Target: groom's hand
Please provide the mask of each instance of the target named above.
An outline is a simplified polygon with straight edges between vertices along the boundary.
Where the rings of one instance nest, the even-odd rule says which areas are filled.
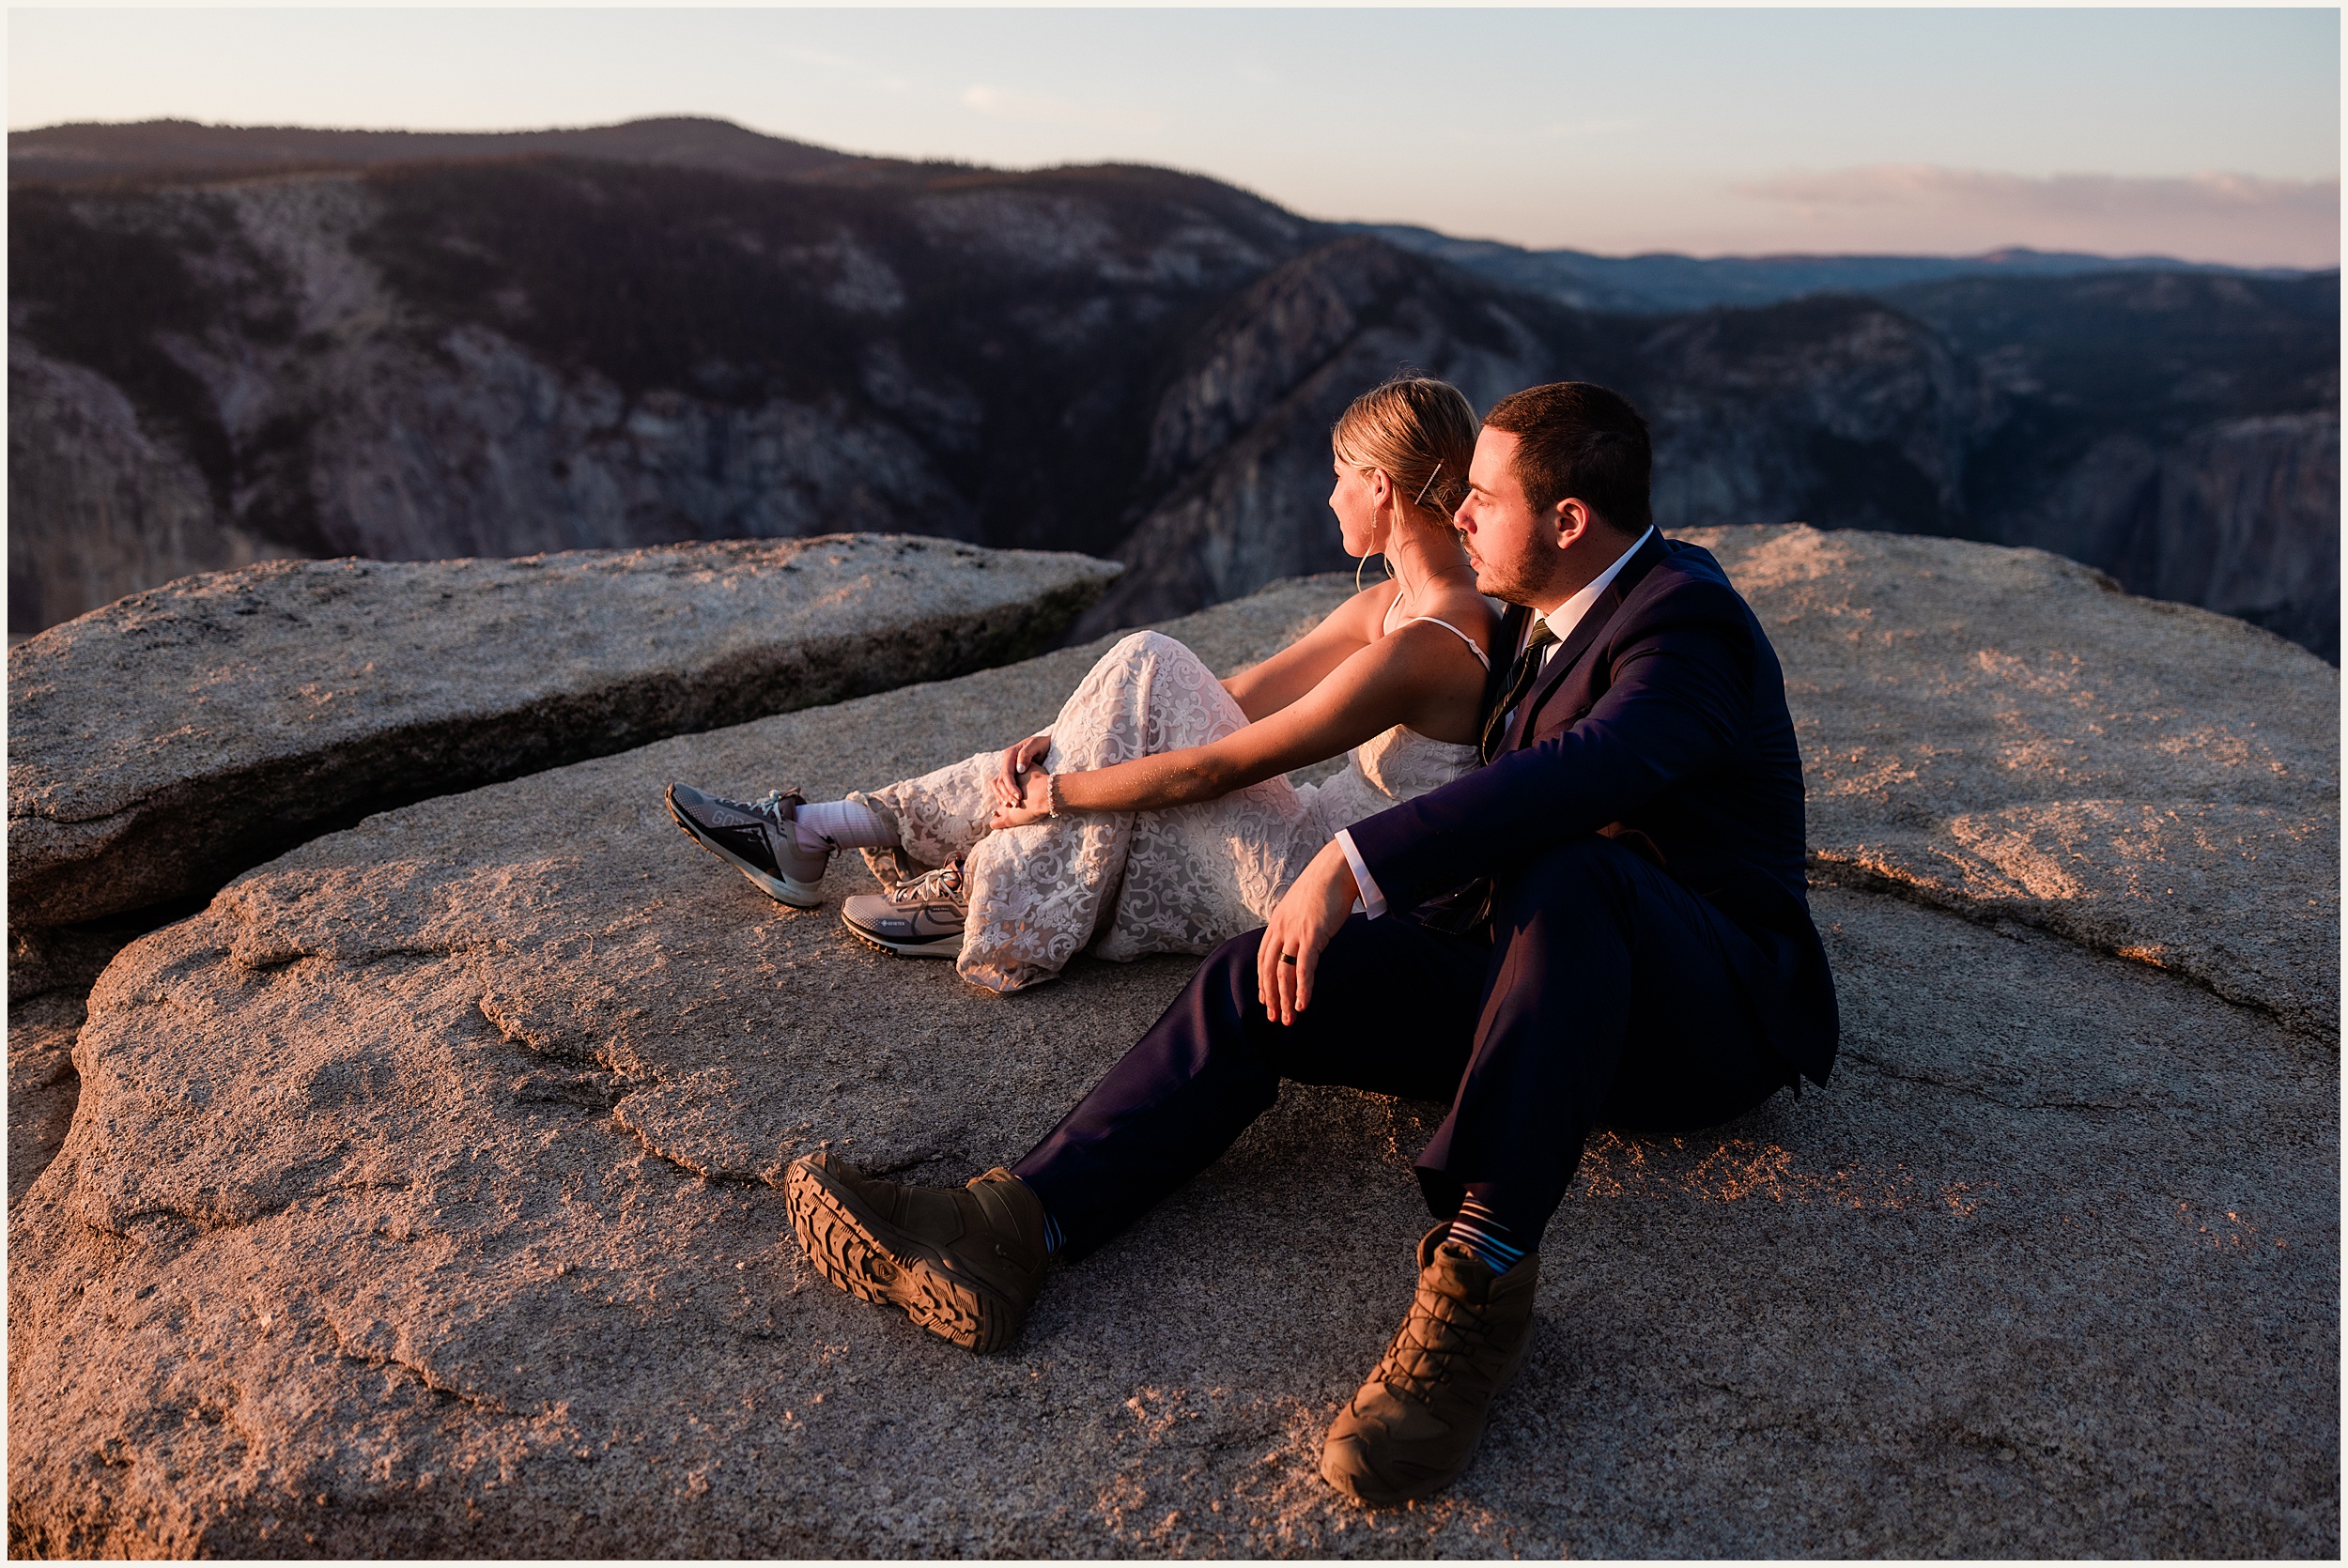
[[[1287,1026],[1307,1007],[1319,957],[1349,915],[1359,890],[1342,850],[1334,840],[1321,851],[1273,912],[1259,948],[1259,998],[1270,1019]]]

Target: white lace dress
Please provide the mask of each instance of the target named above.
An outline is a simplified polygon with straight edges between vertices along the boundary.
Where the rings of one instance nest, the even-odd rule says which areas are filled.
[[[929,866],[965,855],[970,917],[956,968],[970,982],[1002,992],[1053,978],[1080,948],[1120,961],[1157,952],[1205,953],[1236,934],[1261,926],[1295,877],[1337,830],[1458,777],[1478,764],[1475,746],[1437,742],[1398,725],[1352,750],[1346,769],[1321,784],[1298,787],[1278,776],[1211,801],[1140,812],[1078,812],[996,833],[987,829],[1000,752],[984,752],[927,775],[857,796],[893,820],[906,855]],[[1122,639],[1094,666],[1054,720],[1045,767],[1052,771],[1096,769],[1156,753],[1209,744],[1246,725],[1247,717],[1212,672],[1183,643],[1146,631]],[[884,856],[869,856],[886,880],[892,869]]]

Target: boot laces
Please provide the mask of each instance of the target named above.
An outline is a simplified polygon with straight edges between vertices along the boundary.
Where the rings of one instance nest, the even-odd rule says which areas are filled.
[[[889,899],[900,905],[941,901],[959,902],[962,899],[965,882],[962,861],[958,855],[944,866],[901,883],[887,893]]]
[[[777,829],[787,827],[782,809],[790,791],[771,790],[752,802],[747,803],[748,808],[766,818]]]
[[[1431,1304],[1422,1290],[1383,1354],[1372,1378],[1424,1401],[1430,1399],[1435,1387],[1450,1381],[1460,1364],[1474,1365],[1492,1344],[1494,1330],[1484,1311],[1440,1296]]]

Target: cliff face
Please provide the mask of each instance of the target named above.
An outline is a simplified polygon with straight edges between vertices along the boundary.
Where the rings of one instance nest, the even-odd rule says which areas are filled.
[[[1608,380],[1655,421],[1658,516],[1670,528],[1782,519],[2044,545],[2116,574],[2130,587],[2243,614],[2337,655],[2337,280],[2154,273],[1968,279],[1674,315],[1596,314],[1361,234],[1313,224],[1217,182],[1136,167],[1002,173],[844,158],[689,121],[484,144],[268,131],[216,145],[188,127],[164,150],[43,131],[23,163],[54,178],[78,158],[114,183],[20,184],[11,192],[11,627],[31,631],[178,573],[279,555],[421,559],[842,530],[907,530],[993,545],[1116,553],[1135,567],[1084,629],[1197,608],[1297,572],[1345,567],[1325,506],[1327,426],[1352,394],[1405,363],[1457,380],[1477,403],[1559,376]]]
[[[2196,431],[2164,457],[2157,481],[2157,512],[2133,539],[2114,570],[2124,584],[2154,596],[2196,603],[2252,621],[2336,660],[2340,653],[2340,422],[2336,413],[2299,413],[2221,421]]]
[[[1351,568],[1324,502],[1332,482],[1328,433],[1343,407],[1368,386],[1406,364],[1452,381],[1479,407],[1545,377],[1562,316],[1533,300],[1484,295],[1422,261],[1373,240],[1356,238],[1319,248],[1273,270],[1209,320],[1154,408],[1142,489],[1155,497],[1121,545],[1129,573],[1080,622],[1080,631],[1095,633],[1237,596],[1281,576]]]
[[[1967,362],[1973,383],[1963,535],[2047,548],[2104,568],[2133,592],[2198,605],[2259,623],[2336,661],[2340,657],[2338,276],[2288,280],[2155,274],[2016,281],[1995,286],[1969,279],[1894,292],[1888,299],[1943,335]]]
[[[234,552],[419,559],[915,526],[932,536],[1035,540],[1098,536],[1097,507],[1073,512],[1129,471],[1140,447],[1135,377],[1181,312],[1264,267],[1303,225],[1205,182],[1138,176],[1163,191],[1131,213],[1086,187],[818,192],[699,172],[587,165],[406,170],[70,200],[20,191],[12,200],[21,306],[15,314],[12,567],[48,623],[156,580],[152,569],[234,563]],[[155,542],[116,568],[59,569],[91,513],[115,518],[110,533],[152,538],[151,515],[202,538],[177,553]],[[1181,199],[1195,187],[1220,214]]]
[[[120,387],[87,367],[54,360],[25,343],[12,343],[9,362],[9,481],[14,499],[8,528],[11,630],[31,631],[60,622],[147,586],[289,553],[287,546],[256,537],[223,516],[201,473],[185,452],[149,428]]]

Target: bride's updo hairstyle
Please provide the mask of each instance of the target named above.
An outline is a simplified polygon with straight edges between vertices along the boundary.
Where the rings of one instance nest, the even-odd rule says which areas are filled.
[[[1383,470],[1400,496],[1446,521],[1466,497],[1468,469],[1479,430],[1478,419],[1463,393],[1446,382],[1422,377],[1399,374],[1355,399],[1332,428],[1332,447],[1337,460],[1364,472]]]

